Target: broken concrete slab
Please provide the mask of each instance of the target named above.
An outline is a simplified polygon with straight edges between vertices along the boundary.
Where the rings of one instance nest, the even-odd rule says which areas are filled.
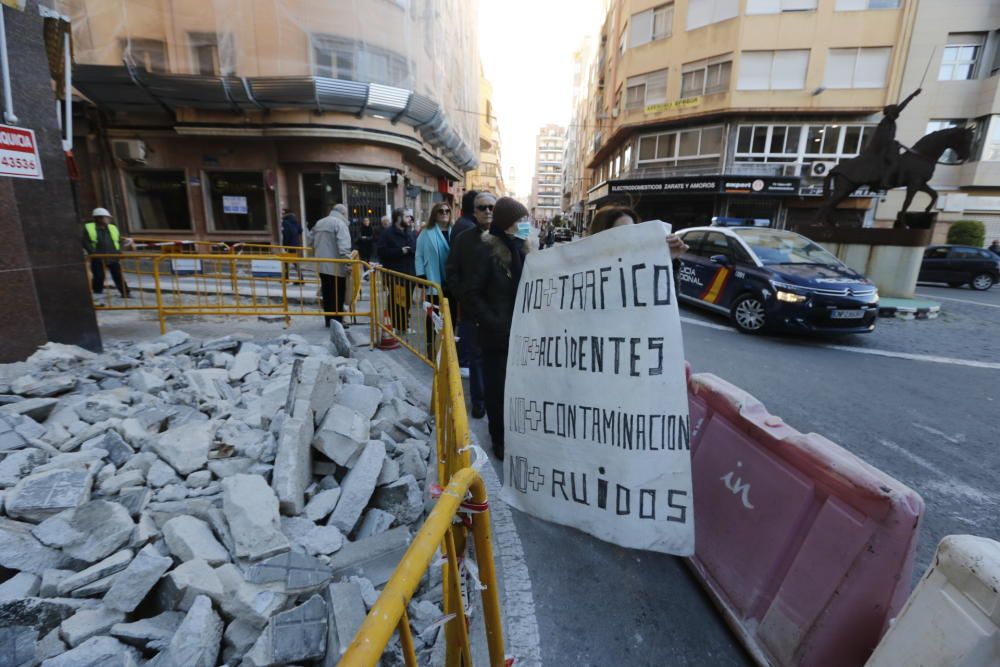
[[[120,642],[112,637],[99,636],[89,639],[78,646],[60,655],[46,659],[41,663],[41,667],[79,667],[83,665],[90,667],[134,667],[140,663],[138,653],[135,649]]]
[[[223,630],[223,622],[213,609],[210,599],[206,596],[198,596],[194,602],[165,650],[159,654],[152,663],[157,667],[216,667]]]
[[[396,520],[395,515],[381,509],[376,508],[372,508],[365,512],[360,525],[357,529],[355,539],[360,540],[386,532]]]
[[[46,428],[34,420],[24,415],[12,414],[0,414],[0,452],[19,449],[30,444],[35,440],[42,438],[46,433]]]
[[[27,626],[0,627],[0,663],[0,667],[33,667],[37,664],[36,655],[36,645],[38,633],[35,629]]]
[[[427,464],[416,447],[412,447],[403,450],[398,459],[400,474],[404,476],[410,475],[414,477],[418,480],[424,480],[427,476]]]
[[[157,595],[161,608],[185,611],[189,610],[199,595],[205,595],[217,603],[221,603],[224,594],[223,585],[215,571],[205,560],[197,559],[183,563],[165,576],[160,583]]]
[[[56,586],[55,592],[59,595],[65,596],[82,587],[110,576],[125,569],[134,557],[131,550],[125,549],[110,556],[97,563],[78,572],[72,573],[65,577],[60,578]],[[47,570],[43,573],[43,577],[52,577],[51,572],[62,572],[62,570]]]
[[[376,482],[377,486],[383,486],[394,482],[400,478],[400,464],[394,459],[388,457],[384,460],[382,469]]]
[[[348,467],[361,448],[369,441],[370,430],[369,421],[357,411],[342,405],[334,404],[328,411],[316,433],[313,440],[313,446],[339,465]]]
[[[132,469],[109,477],[99,482],[99,492],[104,495],[112,495],[116,494],[126,487],[135,487],[144,485],[145,481],[145,477],[141,470]]]
[[[209,422],[192,422],[168,430],[152,441],[152,447],[155,452],[181,475],[187,475],[207,465],[209,449],[213,443],[217,422]]]
[[[52,568],[46,570],[42,573],[40,587],[38,593],[38,597],[54,597],[60,594],[58,590],[58,586],[62,581],[77,573],[72,570],[65,570]]]
[[[161,460],[157,458],[149,466],[146,475],[146,480],[153,488],[158,488],[179,482],[180,479],[173,468]]]
[[[41,579],[40,576],[25,572],[19,572],[9,579],[0,584],[0,600],[17,599],[36,596],[39,592]]]
[[[104,435],[93,438],[85,442],[81,446],[81,450],[86,451],[94,448],[101,449],[107,452],[107,458],[118,467],[122,466],[134,455],[134,451],[115,430],[108,430]]]
[[[272,479],[272,486],[278,498],[280,511],[286,514],[293,515],[301,513],[305,504],[305,490],[311,480],[312,474],[311,465],[312,451],[310,445],[313,437],[314,429],[312,417],[307,415],[303,417],[289,417],[284,420],[279,438]]]
[[[104,598],[104,604],[109,608],[128,613],[133,612],[150,591],[173,564],[171,559],[160,555],[158,551],[151,545],[147,545],[135,557],[116,579]]]
[[[222,369],[201,369],[199,370],[189,370],[184,372],[184,377],[189,387],[195,391],[201,401],[212,400],[219,400],[222,396],[219,389],[220,384],[228,384],[229,380],[229,375],[227,371]]]
[[[41,635],[58,628],[62,621],[76,613],[81,608],[92,608],[98,605],[92,601],[84,601],[59,598],[47,599],[34,597],[21,599],[0,601],[0,627],[27,626],[34,628]]]
[[[160,375],[150,370],[140,369],[132,372],[129,377],[129,385],[136,390],[144,393],[153,394],[161,391],[166,388],[166,384]]]
[[[344,384],[335,399],[336,403],[353,409],[369,420],[373,418],[383,399],[383,392],[376,387],[357,384]]]
[[[52,397],[72,391],[77,385],[77,379],[71,375],[53,376],[35,376],[29,375],[20,377],[11,384],[12,393],[27,397]]]
[[[172,554],[183,562],[201,559],[213,566],[222,564],[230,560],[230,554],[223,545],[218,542],[207,523],[197,518],[190,516],[178,516],[170,520],[163,526],[162,530],[165,541]]]
[[[341,549],[345,541],[344,535],[335,526],[316,526],[300,538],[297,542],[310,556],[327,555],[332,554]]]
[[[208,470],[200,470],[188,475],[184,484],[190,488],[203,488],[209,485],[212,480],[212,473]]]
[[[223,496],[223,510],[233,538],[236,551],[235,557],[255,560],[273,555],[289,549],[290,545],[280,530],[278,501],[272,490],[261,475],[238,474],[222,480]]]
[[[104,634],[114,625],[124,620],[124,613],[108,609],[104,606],[94,609],[82,609],[62,623],[60,627],[60,638],[71,647],[76,647],[92,637]]]
[[[332,512],[340,497],[341,493],[341,489],[337,487],[321,491],[312,497],[304,509],[305,516],[312,522],[318,522],[325,518]]]
[[[342,579],[352,576],[359,576],[367,578],[377,587],[386,584],[409,545],[410,535],[407,527],[401,526],[375,536],[348,543],[331,557],[329,565],[335,579]]]
[[[209,460],[207,467],[217,478],[222,479],[238,474],[247,473],[256,462],[248,457],[231,457],[225,458]]]
[[[41,575],[46,569],[57,568],[65,568],[74,563],[73,559],[59,551],[45,546],[31,533],[33,525],[0,517],[0,567]]]
[[[351,532],[371,498],[386,455],[384,444],[380,441],[370,441],[367,445],[355,464],[342,481],[341,488],[342,493],[328,523],[338,528],[347,535]]]
[[[234,358],[231,366],[228,372],[228,377],[230,381],[237,381],[241,380],[250,373],[258,369],[260,361],[259,346],[251,343],[244,343]]]
[[[223,640],[226,647],[223,654],[223,659],[229,664],[238,664],[243,657],[255,644],[261,633],[259,628],[243,620],[237,619],[228,624],[223,636]]]
[[[48,458],[48,454],[40,449],[31,447],[11,452],[0,462],[0,488],[8,488],[14,486],[23,478],[31,473],[34,468],[45,463]]]
[[[393,483],[376,489],[372,503],[373,507],[386,511],[395,516],[398,522],[402,524],[412,523],[420,519],[423,513],[424,505],[423,492],[416,478],[411,475],[405,475]]]
[[[365,607],[358,584],[353,582],[337,582],[329,585],[325,593],[328,604],[328,639],[324,667],[335,667],[365,620],[366,613]]]
[[[245,658],[243,664],[248,667],[268,667],[312,660],[323,657],[326,649],[328,620],[327,605],[319,595],[313,595],[307,602],[290,610],[278,614],[268,622],[267,626]]]
[[[185,616],[183,612],[167,611],[158,615],[148,618],[129,623],[118,623],[110,628],[110,635],[127,644],[143,649],[154,651],[160,651],[165,649]]]
[[[245,573],[245,581],[254,584],[282,583],[288,593],[299,594],[317,590],[330,580],[331,573],[330,568],[311,556],[293,551],[289,551],[282,554],[268,558],[252,565]]]
[[[100,500],[94,500],[85,503],[77,508],[62,512],[45,520],[33,529],[33,534],[46,545],[61,548],[63,552],[76,559],[89,563],[94,563],[114,553],[128,542],[135,526],[128,511],[121,504]]]
[[[48,398],[28,398],[17,402],[0,405],[0,414],[17,414],[27,416],[40,423],[45,421],[58,403],[58,399]]]
[[[77,507],[89,499],[93,479],[91,474],[85,470],[56,469],[30,475],[19,482],[6,493],[5,508],[7,515],[13,518],[39,522],[64,510]]]

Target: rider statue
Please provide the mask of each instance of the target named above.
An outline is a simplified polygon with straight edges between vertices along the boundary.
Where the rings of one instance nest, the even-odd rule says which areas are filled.
[[[872,156],[880,156],[881,176],[881,189],[886,190],[894,187],[899,165],[899,153],[900,145],[895,141],[896,131],[896,121],[903,110],[913,98],[923,92],[919,88],[899,104],[891,104],[884,107],[882,119],[877,126],[864,152]]]

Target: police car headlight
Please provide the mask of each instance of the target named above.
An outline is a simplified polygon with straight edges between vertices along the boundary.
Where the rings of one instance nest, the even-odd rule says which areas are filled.
[[[872,295],[872,301],[878,301],[879,299],[879,294],[877,289],[875,289]]]
[[[782,290],[776,290],[776,297],[778,301],[790,303],[801,303],[807,300],[806,296]]]

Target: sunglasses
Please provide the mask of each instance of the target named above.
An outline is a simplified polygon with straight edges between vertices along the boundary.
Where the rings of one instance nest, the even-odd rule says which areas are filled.
[[[478,205],[477,204],[476,209],[480,211],[493,211],[494,209],[494,205]]]
[[[438,213],[441,214],[450,214],[450,209],[439,209]]]

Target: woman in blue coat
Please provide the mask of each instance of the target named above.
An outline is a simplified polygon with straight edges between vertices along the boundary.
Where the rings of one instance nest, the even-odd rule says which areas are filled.
[[[452,227],[451,205],[446,202],[438,202],[431,210],[429,218],[419,235],[416,243],[415,266],[416,275],[441,286],[445,285],[445,266],[450,248],[450,235]],[[428,314],[426,318],[426,346],[428,358],[434,359],[434,337],[433,318]],[[428,299],[436,305],[440,304],[440,296],[431,288],[428,293]],[[449,302],[453,323],[455,320],[455,309],[457,305]]]

